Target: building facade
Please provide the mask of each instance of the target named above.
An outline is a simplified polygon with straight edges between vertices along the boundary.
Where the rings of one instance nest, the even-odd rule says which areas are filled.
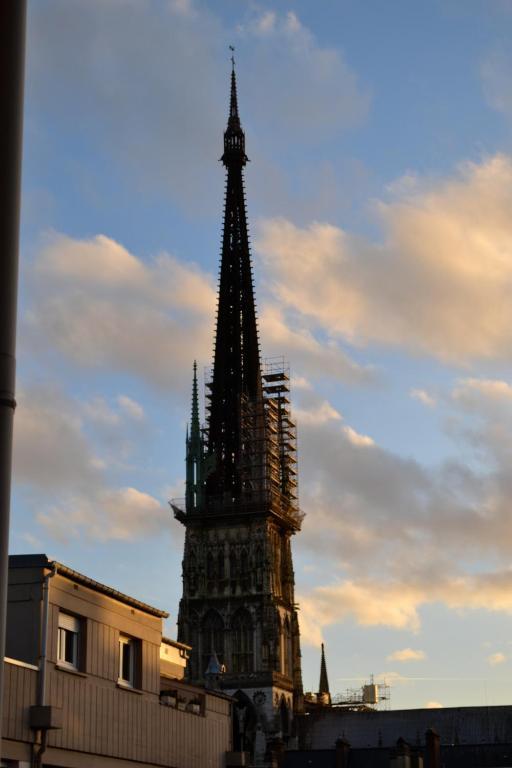
[[[233,66],[229,115],[222,160],[226,170],[226,189],[213,370],[206,382],[206,427],[200,424],[197,370],[194,364],[191,424],[186,443],[186,499],[172,503],[176,518],[186,527],[183,567],[183,596],[179,607],[178,639],[192,647],[189,668],[190,681],[204,683],[211,660],[218,666],[218,684],[238,700],[234,736],[237,749],[251,751],[260,758],[270,737],[278,735],[288,744],[292,739],[294,713],[303,711],[299,630],[295,601],[291,538],[300,528],[302,519],[297,498],[295,426],[289,408],[289,373],[281,360],[261,364],[244,193],[245,137],[239,118],[235,73]]]
[[[2,757],[8,768],[36,768],[42,766],[71,768],[225,768],[226,753],[232,748],[231,700],[220,693],[191,685],[183,680],[189,648],[162,636],[162,622],[167,614],[95,581],[41,555],[10,557],[8,600],[8,625],[2,734]]]

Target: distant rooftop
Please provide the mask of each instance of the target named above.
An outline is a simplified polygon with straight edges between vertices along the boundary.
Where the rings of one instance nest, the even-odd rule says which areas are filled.
[[[80,584],[101,593],[148,614],[161,618],[168,618],[169,613],[149,605],[80,573],[55,560],[51,560],[44,554],[24,554],[22,555],[13,555],[9,556],[9,569],[24,568],[36,568],[56,570],[60,574],[68,578],[75,583]]]

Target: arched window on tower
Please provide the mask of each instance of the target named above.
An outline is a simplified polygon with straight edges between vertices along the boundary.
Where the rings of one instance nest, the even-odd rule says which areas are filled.
[[[254,647],[254,643],[253,636],[254,632],[252,619],[250,613],[244,609],[240,609],[234,615],[231,623],[232,631],[232,671],[240,673],[252,672],[254,665],[253,655]]]
[[[202,665],[201,674],[204,674],[208,666],[211,656],[214,651],[217,655],[218,659],[221,664],[224,662],[224,623],[222,618],[217,611],[210,609],[203,618],[201,625],[201,651]]]
[[[247,548],[243,547],[241,551],[240,556],[241,585],[242,591],[247,591],[250,586],[250,569],[249,554]]]
[[[290,622],[288,616],[284,622],[284,626],[286,649],[286,656],[285,673],[288,677],[292,678],[292,667],[293,663],[292,654],[292,644],[291,627]]]
[[[292,653],[291,630],[288,616],[287,615],[281,627],[280,644],[280,651],[281,659],[280,672],[288,677],[292,677]]]
[[[218,551],[217,560],[217,571],[219,580],[223,580],[225,577],[225,569],[224,550],[222,546]]]
[[[263,551],[262,546],[258,544],[255,550],[255,575],[256,589],[260,592],[263,588]]]
[[[211,551],[207,552],[206,566],[207,580],[214,580],[214,572],[215,568],[213,555]]]
[[[192,549],[189,554],[188,565],[188,591],[192,596],[196,593],[198,585],[197,569],[197,565],[195,553]]]
[[[230,552],[230,578],[235,580],[238,576],[238,560],[235,549],[233,547]]]

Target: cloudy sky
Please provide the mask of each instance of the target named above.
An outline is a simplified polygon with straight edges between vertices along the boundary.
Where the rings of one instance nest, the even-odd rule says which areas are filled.
[[[339,0],[252,2],[181,0],[34,0],[29,4],[16,429],[12,552],[44,551],[83,573],[172,612],[167,631],[173,635],[181,584],[182,528],[170,518],[167,499],[183,495],[184,444],[193,358],[202,369],[210,364],[224,178],[219,161],[228,100],[229,44],[236,45],[240,108],[250,157],[246,178],[263,354],[285,354],[293,373],[293,399],[299,427],[301,505],[307,516],[294,548],[306,691],[318,686],[319,642],[325,640],[332,691],[358,686],[371,673],[391,683],[393,707],[510,703],[512,684],[512,106],[512,3],[506,0]]]

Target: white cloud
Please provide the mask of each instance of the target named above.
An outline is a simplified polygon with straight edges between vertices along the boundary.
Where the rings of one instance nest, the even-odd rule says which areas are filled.
[[[496,652],[491,654],[487,657],[487,661],[489,665],[494,666],[504,663],[507,659],[507,657],[504,653],[500,652]]]
[[[275,29],[276,21],[276,13],[273,11],[264,11],[260,17],[256,19],[254,25],[257,32],[263,35],[269,34]]]
[[[316,338],[306,323],[297,322],[293,317],[287,318],[277,304],[266,303],[260,312],[259,321],[260,335],[265,344],[265,353],[271,355],[282,354],[284,349],[294,365],[294,371],[305,375],[310,379],[332,377],[354,385],[361,384],[367,385],[374,384],[379,378],[378,372],[370,366],[361,365],[349,358],[336,341],[325,342]]]
[[[293,376],[290,383],[293,389],[312,390],[312,385],[310,381],[306,377],[302,376]]]
[[[57,488],[67,491],[86,494],[88,488],[97,486],[100,477],[94,455],[82,429],[82,422],[75,404],[60,391],[51,387],[40,386],[36,388],[23,389],[19,391],[14,434],[14,452],[13,457],[14,477],[17,484],[35,487],[42,491],[52,491]]]
[[[205,359],[211,352],[211,327],[214,315],[215,291],[212,278],[193,264],[184,265],[170,255],[162,254],[146,264],[109,237],[98,236],[88,240],[77,240],[55,233],[47,238],[36,261],[32,282],[32,307],[23,320],[23,342],[34,355],[47,354],[49,348],[56,349],[74,365],[120,371],[136,375],[155,387],[170,392],[189,381],[193,355]],[[127,400],[118,403],[126,410]]]
[[[401,662],[418,661],[424,660],[426,656],[425,652],[421,650],[417,650],[410,648],[405,648],[400,650],[395,651],[387,657],[387,661],[397,661]]]
[[[117,413],[111,411],[103,399],[95,398],[83,405],[69,398],[57,389],[48,386],[22,390],[16,416],[14,438],[14,480],[18,487],[28,493],[30,498],[37,498],[37,522],[54,538],[62,542],[83,537],[101,541],[112,539],[128,540],[143,536],[151,536],[169,528],[170,515],[161,502],[148,493],[132,487],[114,487],[110,481],[108,473],[109,465],[95,454],[93,445],[87,436],[85,427],[88,422],[97,423],[109,430],[122,429],[122,423]]]
[[[512,96],[510,90],[510,79],[512,75],[512,58],[508,49],[500,48],[496,48],[485,57],[481,63],[480,72],[484,94],[489,105],[509,118],[512,118]]]
[[[512,226],[509,214],[512,195],[512,160],[506,155],[497,155],[475,163],[465,163],[452,178],[418,181],[390,199],[375,205],[384,230],[381,243],[370,243],[330,224],[316,222],[301,228],[284,219],[267,220],[260,224],[256,246],[271,280],[273,291],[285,310],[291,310],[304,322],[322,329],[331,338],[340,337],[360,343],[374,342],[402,346],[459,364],[479,359],[511,360],[512,338],[512,306],[509,299],[512,282]]]
[[[362,579],[356,582],[349,580],[328,586],[317,587],[306,594],[299,594],[301,637],[305,644],[317,645],[322,636],[322,629],[327,626],[341,622],[350,617],[354,617],[358,623],[364,626],[386,626],[398,629],[418,630],[420,626],[420,619],[417,611],[419,602],[416,589],[412,587],[408,590],[405,584],[388,585],[380,585],[374,582],[365,584]]]
[[[112,490],[101,490],[90,499],[85,497],[68,497],[63,504],[51,506],[44,512],[37,512],[36,519],[56,541],[64,542],[85,537],[98,541],[115,540],[133,540],[140,536],[161,535],[162,531],[168,528],[170,514],[159,501],[150,495],[130,487]]]
[[[117,399],[119,405],[124,411],[127,414],[136,421],[142,421],[144,418],[144,410],[141,404],[131,398],[125,395],[119,395]]]
[[[297,418],[299,426],[302,424],[322,424],[328,421],[337,420],[341,420],[342,416],[329,402],[324,400],[308,410],[300,408],[294,409],[294,414]]]
[[[420,402],[427,407],[432,408],[436,406],[436,399],[431,395],[424,389],[418,389],[414,388],[409,391],[410,397]]]
[[[189,386],[192,358],[210,359],[216,297],[213,277],[193,264],[185,264],[169,254],[161,254],[146,263],[111,238],[101,234],[86,240],[74,239],[60,233],[53,233],[45,238],[27,280],[31,293],[31,306],[22,319],[21,342],[30,354],[41,357],[54,349],[73,365],[132,374],[166,393],[181,392]],[[373,384],[378,378],[375,369],[353,362],[336,342],[322,344],[306,327],[286,319],[277,306],[266,304],[260,316],[260,328],[266,355],[281,354],[286,348],[300,379],[330,376],[353,384]],[[128,401],[120,400],[119,405],[126,410]]]
[[[347,580],[329,585],[317,587],[299,597],[301,609],[301,629],[304,633],[303,641],[307,644],[317,645],[324,627],[344,621],[347,617],[353,617],[361,626],[385,626],[396,629],[417,632],[421,627],[420,607],[426,604],[441,603],[453,610],[477,610],[496,611],[512,614],[512,598],[508,591],[512,588],[512,571],[468,576],[441,576],[423,580],[415,579],[387,582],[360,578],[356,581]],[[489,663],[497,664],[505,660],[504,655],[498,652],[488,657]]]
[[[355,446],[362,447],[366,447],[375,445],[374,441],[371,437],[364,435],[360,434],[350,426],[343,426],[343,431],[351,444]]]
[[[91,400],[84,403],[82,409],[85,416],[91,421],[103,426],[110,427],[117,427],[120,423],[120,413],[112,409],[104,398],[100,396],[96,396]]]
[[[185,15],[190,16],[195,13],[193,5],[192,0],[171,0],[171,7],[176,13]]]
[[[213,7],[180,0],[156,4],[123,0],[113,3],[94,0],[71,7],[67,0],[52,0],[43,7],[35,3],[28,20],[27,100],[43,115],[34,131],[43,136],[47,114],[87,142],[95,141],[141,195],[163,192],[195,214],[210,210],[218,197],[204,194],[205,187],[222,188],[222,178],[215,162],[222,144],[222,132],[227,114],[229,67],[227,45],[241,41],[237,69],[245,97],[241,101],[242,118],[259,140],[259,146],[279,151],[296,134],[316,141],[359,123],[368,113],[369,98],[339,49],[323,47],[295,14],[238,8],[234,18],[226,24]],[[87,175],[94,195],[104,195],[92,173],[80,168]],[[61,154],[64,150],[48,136],[45,144]],[[254,169],[267,182],[264,159]],[[31,128],[35,111],[26,116]],[[267,116],[272,113],[271,129]]]
[[[322,46],[293,10],[283,14],[272,11],[258,12],[238,28],[248,65],[243,72],[244,92],[250,93],[253,106],[266,105],[264,110],[255,109],[251,115],[260,144],[265,145],[276,151],[285,143],[290,147],[290,138],[299,136],[302,141],[316,143],[345,129],[354,127],[366,117],[370,106],[370,94],[360,84],[355,73],[347,63],[341,50]],[[270,113],[272,117],[271,131],[267,117]],[[303,109],[306,102],[309,109]]]
[[[509,591],[512,587],[510,520],[510,500],[512,493],[510,478],[512,415],[508,388],[501,380],[458,380],[458,396],[444,399],[451,411],[447,421],[461,451],[478,448],[478,465],[462,457],[449,458],[437,466],[427,467],[374,445],[370,450],[361,450],[335,421],[304,423],[300,432],[301,504],[307,513],[297,545],[310,562],[317,559],[333,577],[317,588],[300,590],[305,642],[317,643],[324,627],[351,619],[365,626],[387,626],[416,633],[421,626],[423,605],[439,603],[456,612],[477,611],[512,613],[512,604]],[[307,395],[313,402],[314,392]]]
[[[476,406],[483,401],[497,401],[501,403],[512,403],[512,387],[509,383],[502,380],[469,378],[459,380],[452,394],[452,398],[467,406]]]

